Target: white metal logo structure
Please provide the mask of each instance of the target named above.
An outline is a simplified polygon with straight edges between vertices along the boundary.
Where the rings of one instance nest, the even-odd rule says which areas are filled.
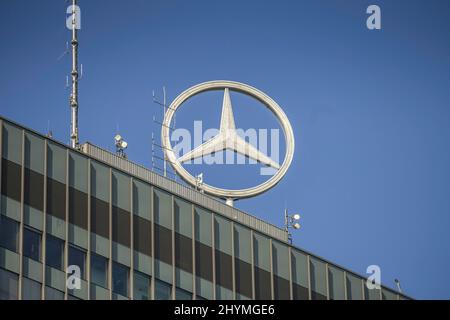
[[[200,186],[205,193],[227,200],[227,204],[232,205],[234,199],[238,199],[252,197],[262,193],[275,186],[285,175],[293,159],[295,143],[292,127],[286,115],[278,104],[263,92],[251,86],[238,82],[218,80],[198,84],[184,91],[170,105],[165,115],[162,128],[162,145],[167,159],[173,168],[181,177],[185,181],[193,186],[197,186],[197,179],[184,169],[181,163],[224,150],[234,151],[273,168],[278,170],[270,179],[254,187],[243,189],[225,189],[212,186],[205,183]],[[177,159],[172,147],[170,139],[170,127],[173,116],[186,100],[200,93],[214,90],[224,90],[224,94],[219,134]],[[266,155],[237,135],[230,97],[229,90],[236,91],[257,99],[269,109],[276,117],[283,130],[286,143],[286,152],[284,160],[281,166]]]

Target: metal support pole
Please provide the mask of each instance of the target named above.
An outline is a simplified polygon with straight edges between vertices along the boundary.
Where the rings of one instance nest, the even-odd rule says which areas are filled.
[[[78,50],[77,27],[77,22],[76,18],[77,14],[76,10],[77,0],[72,0],[72,38],[71,42],[72,48],[72,69],[71,73],[72,81],[72,90],[70,98],[71,116],[71,136],[70,134],[71,144],[72,148],[78,148],[79,144],[78,129]]]

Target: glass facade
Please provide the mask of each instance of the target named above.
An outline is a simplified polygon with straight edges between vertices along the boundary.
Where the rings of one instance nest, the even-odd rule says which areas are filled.
[[[127,169],[128,160],[117,158],[113,164],[83,152],[77,151],[0,118],[1,167],[0,174],[0,299],[181,299],[293,299],[297,300],[320,299],[406,299],[396,292],[384,287],[380,290],[367,290],[364,278],[292,246],[275,230],[249,216],[238,218],[232,214],[229,208],[212,205],[216,201],[200,193],[195,193],[195,201],[186,196],[186,187],[179,185],[171,190],[164,179],[143,168],[133,170]],[[81,270],[81,289],[66,289],[66,267],[76,265]],[[126,165],[115,165],[122,160]]]
[[[113,263],[112,268],[113,266],[112,273],[112,291],[115,293],[120,295],[124,297],[128,297],[129,293],[129,268],[125,266],[121,265],[117,263]]]
[[[52,236],[48,235],[47,234],[46,241],[46,265],[47,265],[56,269],[62,270],[63,269],[64,261],[64,241]]]
[[[17,274],[10,272],[0,268],[0,300],[17,300],[18,298],[18,284],[19,278]]]
[[[344,271],[340,269],[333,266],[329,266],[328,270],[329,290],[329,298],[332,300],[345,300],[345,280]]]
[[[270,240],[268,237],[258,234],[254,233],[253,240],[254,273],[255,291],[255,299],[260,300],[267,300],[272,299],[272,293],[271,264],[271,249]]]
[[[18,245],[19,227],[19,223],[0,214],[0,247],[7,249],[14,252],[17,252]]]
[[[109,287],[108,286],[108,260],[105,258],[101,256],[92,253],[91,258],[91,282],[96,285],[105,288]]]
[[[26,258],[27,257],[36,261],[41,261],[41,235],[39,232],[32,230],[28,228],[24,228],[23,233],[23,254]]]
[[[80,273],[81,279],[86,279],[86,252],[83,250],[72,245],[69,246],[68,259],[68,264],[69,266],[73,265],[78,267],[80,269]]]
[[[235,224],[233,232],[234,242],[234,253],[235,275],[235,279],[236,299],[252,299],[253,295],[252,259],[252,251],[251,230],[238,224]]]
[[[22,299],[25,300],[40,300],[41,298],[41,284],[38,282],[24,277],[22,280]]]
[[[134,293],[133,298],[136,300],[149,300],[151,297],[151,278],[146,275],[142,273],[135,271],[134,274]]]

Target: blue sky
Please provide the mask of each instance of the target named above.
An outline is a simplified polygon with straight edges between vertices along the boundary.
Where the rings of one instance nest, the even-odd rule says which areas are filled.
[[[166,86],[170,100],[192,85],[208,80],[225,79],[247,83],[264,91],[280,104],[290,119],[295,131],[296,151],[293,163],[284,180],[275,188],[261,196],[237,202],[236,207],[281,226],[284,207],[302,214],[302,229],[294,234],[294,244],[364,275],[367,265],[376,264],[381,267],[383,283],[393,287],[393,278],[399,278],[406,293],[416,298],[450,298],[450,289],[445,275],[450,266],[450,151],[450,40],[450,3],[444,0],[424,1],[330,1],[199,1],[128,1],[80,0],[82,11],[82,29],[80,33],[80,60],[85,70],[80,85],[80,139],[112,150],[116,129],[129,141],[128,155],[132,161],[151,166],[151,134],[159,135],[159,127],[152,121],[153,115],[161,119],[161,110],[152,103],[152,90]],[[68,143],[70,115],[65,79],[70,70],[69,55],[58,61],[71,34],[65,27],[65,1],[43,0],[38,1],[6,0],[0,2],[0,114],[43,133],[50,127],[57,139]],[[177,126],[191,128],[193,120],[202,120],[209,126],[218,127],[221,96],[213,96],[178,116]],[[237,125],[241,127],[272,127],[271,117],[241,97],[232,95]],[[251,185],[255,178],[255,168],[189,168],[194,172],[206,171],[206,182],[231,183]],[[366,28],[366,7],[377,3],[382,9],[382,31],[371,31]]]

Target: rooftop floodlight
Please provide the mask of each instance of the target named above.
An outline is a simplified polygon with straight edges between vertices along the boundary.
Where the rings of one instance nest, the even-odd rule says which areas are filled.
[[[395,278],[397,279],[394,279],[395,284],[396,282],[397,288],[399,293],[402,293],[402,290],[399,279]]]
[[[120,143],[120,147],[123,149],[126,149],[128,145],[128,143],[127,142],[122,140]]]
[[[203,192],[202,188],[203,182],[203,173],[201,173],[196,176],[197,183],[196,186],[196,191],[197,189],[201,192]]]
[[[289,230],[291,228],[293,228],[297,230],[300,229],[301,226],[299,222],[297,221],[299,221],[301,217],[300,214],[297,213],[293,214],[288,214],[288,210],[286,208],[285,211],[285,223],[284,227],[286,234],[287,232],[288,240],[291,244],[292,242],[292,235]]]
[[[126,158],[126,155],[124,151],[127,148],[128,144],[122,137],[122,136],[118,134],[114,137],[116,149],[116,154],[121,157]]]

